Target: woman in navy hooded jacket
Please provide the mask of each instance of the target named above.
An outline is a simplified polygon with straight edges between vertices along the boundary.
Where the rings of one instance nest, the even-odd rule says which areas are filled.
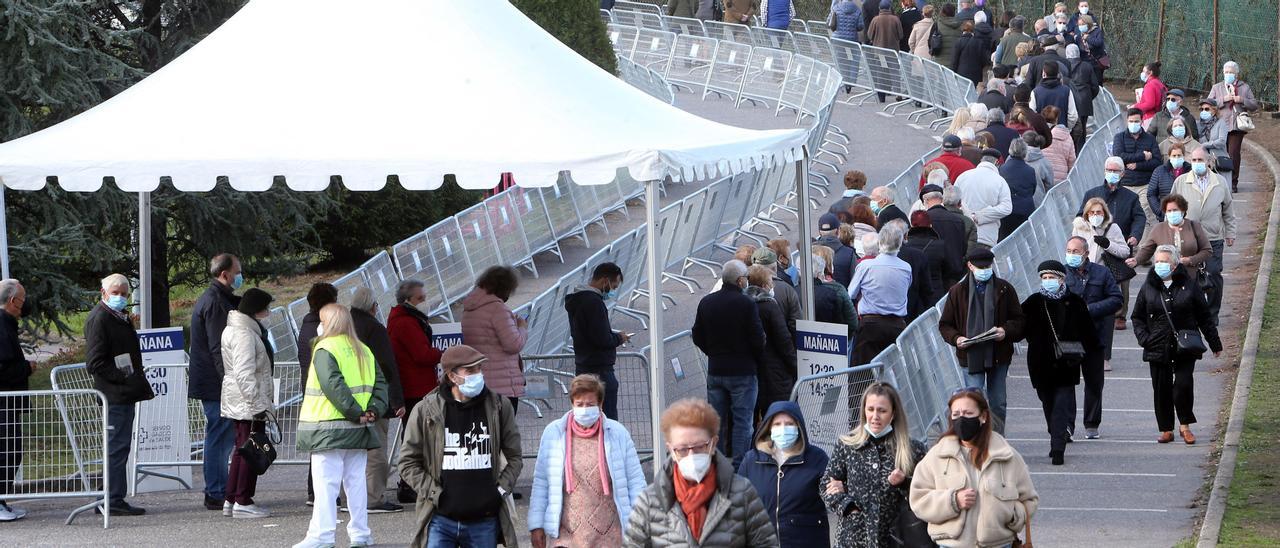
[[[782,547],[813,548],[830,546],[827,512],[819,492],[819,483],[828,463],[828,457],[822,449],[809,443],[803,415],[798,405],[790,400],[772,403],[754,435],[754,447],[746,452],[738,469],[738,474],[748,479],[757,491],[777,531]]]

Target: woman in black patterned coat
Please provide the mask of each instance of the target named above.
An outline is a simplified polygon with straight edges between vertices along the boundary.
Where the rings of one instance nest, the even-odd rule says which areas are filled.
[[[836,546],[844,548],[855,547],[932,546],[924,523],[915,518],[905,503],[915,465],[926,453],[925,445],[910,439],[907,420],[897,391],[887,383],[875,382],[863,392],[859,425],[847,435],[841,437],[831,457],[821,484],[824,488],[823,497],[828,509],[840,519]]]

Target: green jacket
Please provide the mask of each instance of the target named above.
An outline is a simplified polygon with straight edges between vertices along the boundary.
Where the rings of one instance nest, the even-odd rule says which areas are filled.
[[[857,330],[858,326],[857,314],[852,301],[848,296],[848,288],[839,282],[831,281],[823,282],[823,284],[835,290],[840,299],[840,304],[837,310],[837,323],[842,323],[848,325],[848,330],[849,340],[852,341]]]
[[[297,447],[300,452],[315,452],[336,449],[374,449],[382,446],[383,441],[374,428],[374,423],[368,423],[365,428],[309,430],[299,429],[297,437]],[[338,367],[337,361],[332,354],[320,348],[313,354],[311,363],[325,397],[350,421],[357,424],[364,411],[353,397]],[[379,367],[375,367],[376,379],[372,396],[367,407],[381,417],[388,409],[387,382]]]
[[[442,492],[441,480],[444,445],[444,398],[453,396],[450,387],[441,384],[414,407],[406,422],[397,465],[401,478],[415,490],[418,496],[416,503],[416,534],[411,545],[417,547],[426,547],[427,532]],[[515,506],[511,495],[523,467],[520,433],[509,399],[486,389],[476,397],[484,399],[484,406],[493,446],[501,452],[494,456],[493,476],[495,487],[502,490],[504,503],[498,515],[504,546],[511,548],[519,545],[515,525]]]

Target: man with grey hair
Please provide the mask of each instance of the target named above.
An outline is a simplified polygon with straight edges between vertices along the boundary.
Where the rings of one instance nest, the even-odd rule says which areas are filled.
[[[932,228],[936,232],[943,243],[947,262],[943,271],[941,291],[945,292],[963,276],[964,266],[963,259],[969,247],[970,236],[976,239],[976,230],[970,226],[971,220],[959,213],[949,210],[945,205],[945,196],[947,191],[942,191],[940,186],[926,185],[922,191],[922,200]]]
[[[130,289],[128,278],[119,274],[112,274],[102,280],[99,301],[89,314],[84,327],[86,368],[93,378],[94,388],[103,393],[108,404],[107,415],[108,436],[106,451],[109,476],[122,481],[111,481],[108,506],[111,515],[142,515],[146,510],[131,505],[124,500],[128,492],[129,476],[126,472],[132,439],[136,403],[154,398],[154,394],[144,372],[139,339],[127,312]],[[228,462],[221,461],[221,470],[226,474]],[[218,501],[218,509],[223,510],[223,501]],[[102,509],[96,507],[95,512],[102,513]]]
[[[719,446],[721,453],[731,458],[736,469],[748,449],[752,446],[753,416],[758,391],[757,376],[757,365],[764,348],[765,336],[762,322],[755,302],[743,292],[747,284],[747,266],[740,260],[731,260],[723,264],[721,289],[705,296],[699,302],[692,330],[693,343],[707,356],[707,400],[721,418]]]
[[[989,109],[986,116],[987,126],[983,131],[990,132],[995,139],[994,147],[1000,154],[1001,162],[1006,157],[1010,143],[1019,136],[1018,131],[1006,126],[1006,113],[1001,109]]]
[[[896,256],[905,262],[911,267],[912,275],[911,283],[908,293],[908,312],[905,320],[909,323],[925,311],[932,303],[936,303],[936,299],[931,299],[935,291],[933,280],[929,270],[929,259],[923,251],[912,247],[902,245],[909,228],[909,223],[897,218],[884,224],[880,230],[882,234],[891,227],[902,234],[903,238],[899,241]]]
[[[1111,215],[1111,219],[1123,232],[1131,249],[1136,246],[1146,226],[1146,215],[1143,208],[1145,201],[1139,199],[1138,195],[1131,190],[1119,185],[1125,169],[1124,161],[1121,157],[1111,156],[1104,161],[1104,183],[1086,192],[1083,198],[1077,216],[1084,216],[1084,205],[1092,198],[1099,198],[1104,201]],[[1126,320],[1129,304],[1129,280],[1119,282],[1124,296],[1121,312],[1115,319],[1115,329],[1124,330],[1127,326]]]
[[[893,223],[882,229],[879,235],[879,251],[875,257],[859,262],[849,289],[849,297],[854,301],[859,317],[859,326],[854,351],[854,363],[859,365],[868,363],[885,348],[892,344],[905,328],[908,311],[908,294],[912,281],[912,267],[897,256],[906,232],[897,224]]]
[[[870,196],[871,200],[870,206],[877,217],[877,226],[883,226],[894,219],[898,219],[907,222],[907,216],[894,202],[894,198],[890,189],[886,186],[880,186],[873,189]]]
[[[240,260],[230,253],[221,253],[211,258],[209,273],[212,282],[197,300],[191,318],[188,374],[189,378],[188,397],[200,400],[206,420],[203,457],[204,505],[207,510],[223,510],[229,458],[234,445],[234,426],[232,421],[221,416],[221,388],[224,371],[221,349],[221,335],[226,326],[228,313],[239,305],[240,297],[234,293],[244,284]]]
[[[942,195],[942,204],[946,210],[951,212],[959,216],[963,219],[965,228],[964,234],[965,248],[965,255],[977,246],[977,229],[976,225],[970,217],[964,214],[963,207],[963,190],[954,186],[945,186]]]
[[[23,391],[29,388],[29,378],[35,370],[35,364],[26,360],[19,338],[19,319],[25,314],[26,296],[25,288],[15,279],[0,280],[0,391]],[[27,510],[10,507],[2,497],[12,492],[12,485],[23,458],[22,433],[22,415],[27,405],[26,397],[0,397],[0,522],[13,521],[25,517]]]
[[[1001,153],[994,149],[984,149],[982,162],[974,169],[962,174],[954,185],[964,193],[963,211],[976,225],[978,246],[993,247],[998,241],[999,226],[1003,218],[1011,213],[1013,208],[1011,192],[1008,183],[1001,175],[996,163]]]
[[[387,412],[372,423],[382,440],[387,440],[389,417],[404,419],[406,412],[397,359],[387,330],[378,319],[378,303],[369,287],[360,287],[353,293],[350,307],[353,324],[357,337],[372,353],[379,369],[387,383],[389,406]],[[368,450],[366,471],[367,513],[386,513],[403,511],[403,506],[385,499],[385,492],[388,484],[389,468],[387,453],[388,443],[383,443],[380,447]],[[359,494],[348,493],[349,498]]]
[[[1228,247],[1233,247],[1237,233],[1237,221],[1233,206],[1232,193],[1225,178],[1212,170],[1212,155],[1202,147],[1191,151],[1187,155],[1191,170],[1175,179],[1171,193],[1185,197],[1189,206],[1184,218],[1200,224],[1208,238],[1213,253],[1205,265],[1211,287],[1205,289],[1215,326],[1218,322],[1224,288],[1222,275],[1223,267],[1224,243]]]
[[[423,282],[413,279],[407,279],[398,284],[395,295],[397,305],[390,310],[387,321],[387,330],[395,357],[400,385],[401,400],[407,412],[411,412],[413,407],[438,385],[438,372],[442,351],[433,345],[433,332],[426,313],[417,308],[427,300]],[[402,479],[398,483],[397,500],[406,505],[417,501],[417,494],[409,484]],[[400,438],[404,436],[404,428],[400,428]]]
[[[996,60],[998,65],[1017,66],[1017,57],[1015,51],[1018,44],[1025,42],[1031,42],[1033,38],[1024,32],[1026,20],[1025,17],[1019,15],[1012,18],[1009,22],[1009,31],[1000,41],[997,47]]]

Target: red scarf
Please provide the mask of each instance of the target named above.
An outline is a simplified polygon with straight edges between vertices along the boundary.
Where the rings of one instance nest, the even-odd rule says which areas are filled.
[[[570,411],[566,416],[567,427],[566,438],[565,471],[566,493],[571,495],[576,489],[576,481],[573,468],[573,457],[572,444],[575,437],[589,438],[594,437],[599,437],[598,450],[598,465],[604,494],[608,497],[611,493],[611,488],[605,456],[603,427],[604,417],[600,417],[591,427],[584,427],[578,424]]]
[[[673,481],[676,497],[685,516],[694,539],[699,541],[708,512],[708,504],[717,489],[715,461],[714,460],[701,481],[697,483],[690,482],[681,475],[677,465],[672,467]]]

